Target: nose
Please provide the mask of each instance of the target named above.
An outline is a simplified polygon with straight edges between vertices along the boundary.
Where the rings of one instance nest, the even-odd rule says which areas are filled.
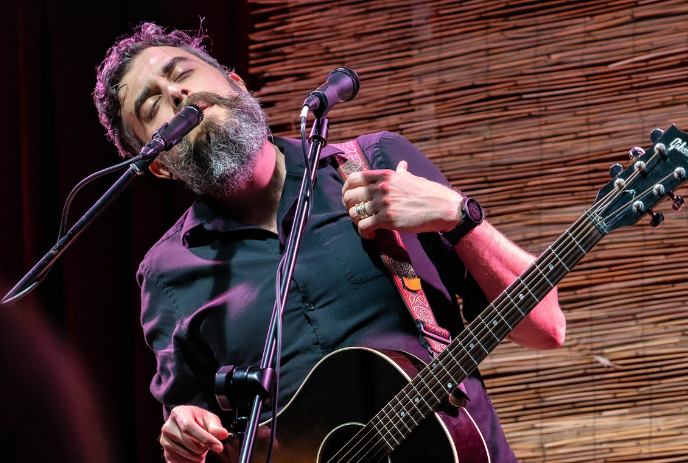
[[[175,114],[178,112],[181,104],[190,94],[190,90],[182,86],[176,85],[170,85],[168,90],[171,103]]]

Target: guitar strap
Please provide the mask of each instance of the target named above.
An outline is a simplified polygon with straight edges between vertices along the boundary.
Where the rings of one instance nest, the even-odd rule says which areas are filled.
[[[420,279],[414,271],[409,255],[404,246],[399,233],[394,230],[376,229],[375,240],[383,260],[388,269],[405,304],[420,331],[421,344],[426,347],[432,358],[441,352],[451,340],[449,332],[438,325],[421,285]],[[344,155],[336,154],[334,158],[338,166],[338,171],[345,181],[351,173],[371,170],[369,165],[356,141],[352,140],[344,143],[330,145],[343,151]]]

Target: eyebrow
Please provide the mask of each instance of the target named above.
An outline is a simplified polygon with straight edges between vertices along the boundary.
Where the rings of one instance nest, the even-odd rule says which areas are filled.
[[[149,84],[143,88],[136,99],[134,105],[134,109],[136,117],[140,120],[140,109],[143,104],[147,99],[151,92],[154,87],[150,84]],[[162,69],[162,75],[167,75],[174,69],[177,64],[181,62],[192,61],[192,59],[188,57],[184,56],[177,56],[169,60]]]

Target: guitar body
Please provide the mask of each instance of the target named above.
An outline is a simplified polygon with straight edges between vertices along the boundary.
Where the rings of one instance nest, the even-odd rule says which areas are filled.
[[[401,445],[389,456],[382,454],[380,458],[344,457],[331,458],[342,448],[347,449],[347,442],[409,382],[425,364],[410,354],[361,348],[348,348],[331,353],[316,365],[288,405],[278,414],[276,443],[272,462],[277,463],[306,463],[386,461],[405,463],[428,461],[435,463],[485,463],[490,461],[483,437],[466,410],[448,405],[447,412],[435,412],[407,437]],[[270,422],[265,422],[260,430],[251,462],[265,462]]]

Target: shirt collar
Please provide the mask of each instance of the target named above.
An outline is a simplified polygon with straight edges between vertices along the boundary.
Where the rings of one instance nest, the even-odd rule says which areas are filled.
[[[208,244],[215,238],[218,233],[228,233],[252,229],[266,231],[259,227],[248,225],[242,222],[223,216],[204,198],[198,197],[189,210],[184,220],[181,236],[182,244],[186,247],[193,247]],[[300,140],[289,139],[278,137],[273,137],[273,142],[285,156],[285,169],[288,174],[301,176],[305,168],[304,159]],[[321,150],[319,167],[333,162],[333,155],[343,153],[340,148],[328,145]]]

